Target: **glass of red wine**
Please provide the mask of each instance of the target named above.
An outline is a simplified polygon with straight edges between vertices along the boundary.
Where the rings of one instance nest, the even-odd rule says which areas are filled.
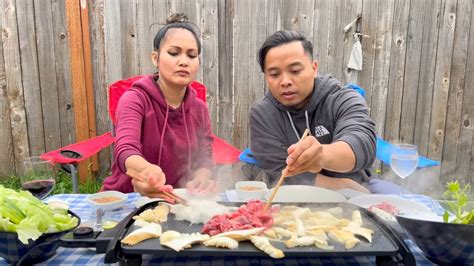
[[[56,182],[56,169],[53,163],[49,161],[43,160],[39,157],[29,157],[24,159],[23,163],[24,165],[24,173],[20,180],[22,189],[31,192],[33,196],[34,196],[40,199],[43,199],[50,194],[54,187]]]

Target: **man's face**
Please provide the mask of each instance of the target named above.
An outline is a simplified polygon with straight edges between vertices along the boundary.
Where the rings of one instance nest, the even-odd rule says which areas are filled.
[[[282,104],[287,107],[298,109],[303,108],[309,100],[313,89],[314,79],[317,74],[317,65],[316,61],[312,61],[310,56],[306,54],[300,41],[295,41],[290,43],[285,44],[272,48],[267,52],[264,63],[265,65],[264,74],[270,90],[273,96]]]

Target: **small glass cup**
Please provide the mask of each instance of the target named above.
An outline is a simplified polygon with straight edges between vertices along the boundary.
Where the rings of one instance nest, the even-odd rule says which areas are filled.
[[[404,186],[406,177],[412,174],[416,169],[418,165],[418,161],[419,159],[417,146],[412,144],[399,144],[391,151],[390,158],[390,165],[395,174],[401,178],[402,180],[401,190],[400,194],[403,195]]]
[[[43,160],[38,156],[36,157],[28,157],[23,160],[24,174],[20,177],[20,181],[22,189],[31,192],[33,196],[34,196],[40,199],[43,199],[50,194],[54,187],[56,182],[56,169],[53,163],[49,161]]]

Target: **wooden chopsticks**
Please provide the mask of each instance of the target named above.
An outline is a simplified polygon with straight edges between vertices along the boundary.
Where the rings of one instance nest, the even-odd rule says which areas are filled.
[[[272,195],[270,197],[267,201],[266,206],[265,204],[264,211],[265,211],[269,208],[275,196],[287,175],[288,168],[287,170],[288,165],[282,170],[282,174],[278,181],[276,186],[273,191]],[[302,136],[298,142],[296,143],[298,143],[305,139],[309,134],[309,130],[307,129],[306,128]]]
[[[167,191],[161,188],[159,192],[165,196],[175,201],[176,203],[180,203],[184,205],[187,205],[187,201],[183,198],[177,195],[172,191]],[[148,182],[147,178],[144,177],[139,173],[132,169],[127,169],[127,173],[126,174],[131,177],[134,178],[138,179],[143,182]]]

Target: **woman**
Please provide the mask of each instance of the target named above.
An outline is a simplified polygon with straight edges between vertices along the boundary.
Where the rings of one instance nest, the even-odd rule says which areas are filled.
[[[188,21],[185,14],[175,14],[170,16],[163,28],[159,30],[154,39],[154,50],[151,57],[154,65],[158,70],[156,74],[147,76],[137,81],[120,99],[117,109],[116,140],[114,152],[115,161],[112,167],[112,175],[104,180],[104,190],[115,190],[125,192],[135,191],[150,197],[159,197],[162,186],[166,184],[176,187],[186,186],[193,192],[206,191],[215,188],[215,183],[212,179],[212,140],[210,119],[206,104],[196,98],[195,93],[189,86],[197,74],[200,64],[199,56],[201,49],[198,26]]]

